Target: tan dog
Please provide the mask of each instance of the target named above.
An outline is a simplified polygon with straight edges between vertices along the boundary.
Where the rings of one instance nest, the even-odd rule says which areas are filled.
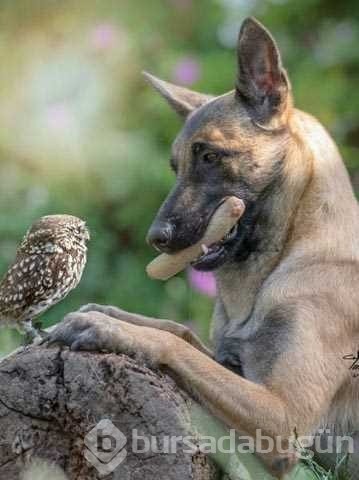
[[[289,81],[283,68],[277,46],[268,31],[254,19],[248,19],[242,24],[237,50],[239,66],[235,91],[216,98],[190,91],[147,75],[150,82],[185,120],[184,126],[174,143],[171,164],[177,175],[176,184],[158,214],[147,238],[159,250],[171,253],[192,245],[200,239],[213,212],[224,197],[234,195],[244,200],[246,211],[233,235],[214,246],[196,262],[195,268],[215,271],[219,292],[214,314],[213,334],[214,354],[210,351],[185,327],[174,322],[149,318],[125,312],[115,308],[90,305],[66,318],[51,335],[50,341],[68,344],[74,349],[106,350],[130,353],[143,352],[156,365],[165,366],[211,411],[229,426],[254,437],[258,428],[265,435],[287,439],[296,431],[301,436],[326,426],[344,433],[354,432],[359,426],[359,378],[355,378],[355,360],[359,345],[359,211],[346,170],[334,142],[315,118],[294,108]],[[295,456],[275,451],[263,457],[271,469],[279,475],[290,469],[295,461]]]

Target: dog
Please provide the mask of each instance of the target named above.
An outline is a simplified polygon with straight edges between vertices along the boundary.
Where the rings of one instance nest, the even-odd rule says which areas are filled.
[[[75,350],[103,350],[145,355],[154,365],[166,367],[184,387],[227,425],[254,438],[258,429],[271,438],[282,438],[287,445],[292,435],[310,435],[325,427],[335,434],[354,432],[359,426],[359,378],[354,377],[359,343],[359,210],[346,169],[334,142],[320,123],[310,115],[294,107],[290,81],[283,67],[279,50],[270,33],[255,19],[248,17],[241,26],[237,49],[238,65],[234,90],[218,97],[198,93],[169,83],[146,73],[146,78],[184,120],[184,126],[172,145],[171,166],[176,175],[176,183],[160,209],[148,233],[148,242],[162,252],[173,253],[192,245],[202,237],[211,216],[224,197],[235,195],[244,201],[246,210],[232,234],[195,261],[193,266],[199,270],[214,271],[218,288],[212,331],[213,351],[208,349],[187,327],[171,321],[148,318],[112,307],[91,304],[67,316],[50,335],[50,342],[66,344]],[[279,477],[290,470],[297,460],[297,455],[276,448],[272,453],[260,455],[272,472]],[[356,451],[351,457],[354,472],[358,470],[358,455]]]

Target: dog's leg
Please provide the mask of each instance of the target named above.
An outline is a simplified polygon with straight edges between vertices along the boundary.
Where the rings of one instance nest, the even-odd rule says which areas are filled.
[[[276,441],[281,440],[281,448],[287,448],[289,438],[295,429],[299,435],[308,434],[316,425],[328,408],[331,400],[348,374],[348,370],[341,360],[340,353],[323,355],[322,346],[318,345],[317,337],[313,335],[301,339],[292,348],[290,354],[280,356],[264,383],[258,384],[241,377],[228,370],[180,338],[166,331],[135,325],[117,320],[98,312],[91,311],[86,313],[76,312],[67,316],[50,334],[50,343],[60,343],[68,345],[74,350],[102,350],[144,355],[155,365],[166,366],[179,382],[228,425],[255,438],[258,431]],[[293,452],[279,453],[274,446],[274,451],[263,456],[272,469],[285,471],[295,460]],[[309,356],[303,355],[302,340],[306,340]]]
[[[80,308],[79,312],[100,312],[111,317],[134,325],[148,327],[166,331],[171,333],[179,337],[207,355],[213,358],[213,354],[210,349],[206,347],[196,334],[195,334],[186,326],[170,320],[160,319],[145,316],[128,312],[117,307],[113,306],[102,305],[91,303]]]

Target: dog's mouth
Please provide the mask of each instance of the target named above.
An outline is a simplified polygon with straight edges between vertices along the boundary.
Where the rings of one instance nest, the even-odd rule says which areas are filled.
[[[203,271],[208,271],[213,270],[224,264],[228,257],[228,255],[236,241],[239,234],[239,223],[236,223],[228,233],[223,237],[221,241],[211,245],[202,244],[202,254],[198,258],[191,262],[191,264],[195,269]]]

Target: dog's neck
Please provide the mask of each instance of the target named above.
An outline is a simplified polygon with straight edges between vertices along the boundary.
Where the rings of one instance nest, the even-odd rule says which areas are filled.
[[[283,201],[283,197],[274,189],[271,196],[264,201],[261,206],[262,210],[256,217],[251,233],[255,245],[245,253],[245,258],[226,263],[223,267],[216,272],[216,278],[218,290],[218,295],[222,303],[228,318],[237,324],[245,322],[250,316],[254,306],[257,294],[263,283],[280,261],[282,257],[285,244],[289,234],[291,216],[295,206],[287,201]],[[245,241],[250,242],[251,238]]]
[[[354,196],[350,193],[344,200],[341,192],[336,192],[335,175],[347,176],[343,163],[332,140],[320,124],[310,117],[313,123],[311,131],[303,127],[304,124],[308,125],[308,116],[296,110],[292,119],[293,142],[288,148],[283,182],[274,188],[270,195],[264,200],[252,230],[255,246],[245,259],[237,262],[229,262],[216,272],[218,295],[228,319],[237,325],[246,322],[250,317],[256,302],[257,295],[270,275],[278,266],[287,263],[288,259],[297,256],[310,255],[312,249],[314,255],[325,254],[323,244],[318,242],[318,238],[310,238],[309,231],[314,231],[313,222],[322,226],[321,209],[329,205],[331,216],[331,228],[337,228],[337,220],[343,229],[342,222],[348,218],[348,208],[354,212],[348,223],[358,222],[357,205]],[[338,197],[343,205],[337,208],[330,203]],[[327,253],[331,255],[330,239],[326,239]],[[305,239],[306,245],[301,245],[301,238]],[[346,208],[346,215],[341,214]],[[322,150],[318,149],[319,143]],[[329,170],[323,172],[323,168]],[[350,186],[347,191],[351,192]]]

